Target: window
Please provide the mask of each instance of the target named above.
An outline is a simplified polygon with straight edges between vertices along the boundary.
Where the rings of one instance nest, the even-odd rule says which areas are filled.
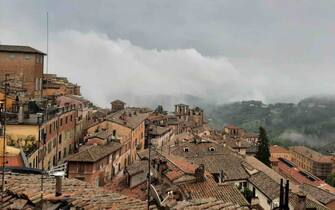
[[[73,115],[70,116],[70,120],[72,123],[73,119]]]
[[[84,173],[85,169],[85,165],[84,164],[80,164],[79,162],[78,169],[78,173]]]
[[[49,134],[53,133],[52,132],[52,124],[50,124],[49,127]]]
[[[63,119],[61,118],[60,118],[60,125],[61,127],[63,123]]]
[[[53,140],[53,148],[56,147],[57,142],[57,138],[55,137]]]
[[[60,134],[59,137],[59,144],[63,143],[62,142],[62,134]]]
[[[52,146],[52,142],[49,142],[48,145],[48,153],[52,152],[51,151]]]
[[[68,122],[68,116],[66,116],[65,120],[65,124],[69,123]]]
[[[67,149],[65,148],[64,147],[63,157],[65,158],[67,153]]]
[[[186,146],[184,149],[184,152],[189,152],[189,150]]]

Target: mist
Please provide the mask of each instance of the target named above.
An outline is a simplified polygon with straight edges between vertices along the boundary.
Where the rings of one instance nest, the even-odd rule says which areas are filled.
[[[98,104],[104,106],[108,105],[110,101],[116,98],[120,98],[131,103],[140,103],[140,105],[152,105],[149,103],[157,97],[157,104],[162,103],[167,106],[180,100],[185,100],[190,96],[206,99],[206,101],[219,102],[220,100],[231,99],[237,100],[248,97],[253,98],[264,99],[257,87],[252,87],[252,82],[241,74],[228,59],[222,56],[214,57],[205,56],[201,54],[195,49],[180,49],[168,50],[146,49],[133,45],[130,41],[121,39],[115,40],[109,39],[107,35],[90,32],[85,34],[74,31],[66,31],[59,34],[51,46],[53,53],[50,58],[50,69],[57,69],[58,75],[66,75],[73,81],[79,81],[84,95]],[[164,97],[171,99],[171,103],[164,101]],[[249,88],[241,88],[243,86]]]
[[[248,2],[246,7],[240,0],[232,1],[189,1],[177,2],[163,1],[159,3],[148,0],[142,2],[124,1],[102,1],[98,4],[84,0],[79,4],[75,1],[23,1],[15,0],[0,2],[0,40],[2,44],[28,45],[46,52],[45,13],[49,12],[50,21],[49,72],[68,77],[70,81],[81,86],[83,95],[98,105],[107,108],[110,102],[118,97],[129,105],[149,106],[153,107],[161,103],[169,110],[175,102],[219,104],[243,100],[261,100],[265,103],[286,102],[297,102],[301,99],[313,95],[334,93],[335,85],[334,38],[335,33],[333,25],[335,4],[331,2],[295,2],[289,1],[273,2],[259,0],[255,3]],[[16,11],[20,16],[15,15],[12,11]]]

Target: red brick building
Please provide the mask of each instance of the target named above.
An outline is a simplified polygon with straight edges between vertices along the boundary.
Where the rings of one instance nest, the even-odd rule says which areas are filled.
[[[11,82],[11,87],[14,87],[18,89],[22,89],[26,90],[27,96],[32,97],[37,96],[41,96],[42,86],[43,73],[44,57],[46,54],[40,51],[35,49],[28,46],[1,45],[0,45],[0,81],[4,81],[6,73],[10,75]]]

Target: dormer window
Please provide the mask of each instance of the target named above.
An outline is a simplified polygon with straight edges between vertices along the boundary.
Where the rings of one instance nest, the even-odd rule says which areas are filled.
[[[184,150],[184,152],[189,152],[189,148],[185,147]]]
[[[214,152],[215,151],[215,147],[209,147],[209,151]]]

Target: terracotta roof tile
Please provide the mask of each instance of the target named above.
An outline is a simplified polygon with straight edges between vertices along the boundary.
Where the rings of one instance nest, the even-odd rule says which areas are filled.
[[[149,115],[151,113],[147,112],[141,112],[141,109],[133,108],[126,108],[126,109],[118,111],[119,112],[113,113],[107,116],[107,120],[123,125],[132,129],[134,129],[140,125]]]
[[[270,148],[270,152],[271,154],[276,153],[290,153],[290,151],[285,148],[278,145],[271,145]]]
[[[303,191],[307,193],[316,199],[323,204],[326,205],[331,202],[335,200],[335,194],[333,194],[317,187],[309,184],[302,184],[300,187]]]
[[[44,181],[44,188],[43,197],[45,201],[60,202],[65,203],[67,206],[80,207],[84,209],[125,209],[129,210],[136,209],[146,209],[146,202],[116,193],[105,190],[101,188],[92,186],[88,183],[79,180],[63,178],[63,193],[60,197],[55,197],[55,178],[51,177],[46,177]],[[6,190],[7,194],[12,196],[13,201],[9,202],[10,204],[21,197],[28,201],[29,206],[36,206],[40,201],[40,196],[42,194],[38,191],[40,186],[40,175],[18,174],[8,174],[6,177]]]
[[[94,145],[90,146],[83,150],[67,158],[66,161],[85,162],[96,162],[96,161],[105,157],[120,149],[121,149],[122,145],[121,144],[116,142],[113,142],[107,145]]]
[[[208,198],[206,199],[195,199],[187,201],[182,201],[178,202],[175,206],[171,207],[171,210],[182,210],[180,209],[187,210],[203,210],[207,209],[214,210],[228,209],[235,210],[246,210],[250,208],[246,207],[242,207],[238,205],[234,204],[233,204],[230,202],[224,202],[224,201],[213,198]]]
[[[235,186],[231,185],[219,185],[215,182],[213,178],[208,176],[204,182],[198,182],[184,183],[179,185],[182,190],[186,193],[190,194],[191,198],[194,199],[200,199],[211,198],[211,197],[222,201],[228,203],[230,202],[236,204],[243,206],[247,206],[249,204],[248,203],[243,196]]]

